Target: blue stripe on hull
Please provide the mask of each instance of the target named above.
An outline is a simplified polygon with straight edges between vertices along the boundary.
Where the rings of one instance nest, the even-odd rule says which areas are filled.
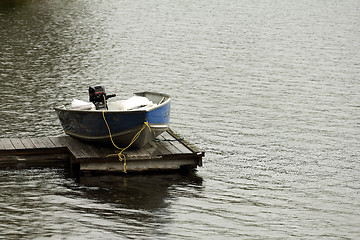
[[[170,103],[167,104],[161,107],[155,109],[151,111],[147,112],[147,120],[149,123],[150,124],[169,124],[170,120]]]

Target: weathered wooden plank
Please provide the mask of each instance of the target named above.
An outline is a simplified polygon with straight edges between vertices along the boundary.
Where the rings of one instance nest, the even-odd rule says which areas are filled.
[[[66,146],[75,158],[84,158],[85,156],[85,154],[81,151],[82,143],[79,141],[73,138],[69,137],[60,137],[59,140]]]
[[[184,145],[194,153],[197,155],[201,154],[204,158],[205,155],[205,152],[201,150],[195,145],[191,143],[190,143],[185,139],[181,137],[181,135],[171,129],[168,129],[168,133],[176,138],[180,143]]]
[[[164,132],[159,136],[162,137],[166,140],[170,141],[174,141],[177,140],[176,138],[167,131],[165,132]]]
[[[49,139],[55,146],[59,148],[66,147],[59,139],[59,137],[49,137]]]
[[[5,147],[2,142],[0,138],[0,150],[5,150]]]
[[[160,153],[160,155],[167,155],[172,153],[161,144],[160,143],[159,141],[152,141],[151,140],[150,145]]]
[[[180,149],[176,147],[172,144],[170,144],[170,140],[172,142],[177,141],[172,139],[166,138],[162,135],[158,137],[159,142],[167,149],[172,153],[170,154],[181,154],[184,152],[180,150]]]
[[[60,137],[21,138],[6,138],[0,139],[0,148],[1,152],[0,159],[0,168],[6,167],[7,164],[17,166],[22,166],[25,162],[35,166],[46,165],[52,166],[57,164],[71,161],[71,164],[79,163],[81,168],[85,170],[91,170],[83,164],[91,164],[100,168],[95,170],[100,170],[107,167],[107,171],[123,171],[123,162],[120,162],[117,155],[121,151],[110,145],[108,146],[83,142],[68,136],[62,136]],[[142,172],[142,171],[166,169],[176,169],[183,166],[196,167],[196,163],[200,162],[204,152],[198,152],[187,146],[187,143],[182,141],[170,133],[167,132],[158,137],[159,141],[152,141],[147,145],[140,149],[128,149],[124,151],[127,161],[128,170]]]
[[[99,158],[104,159],[108,158],[108,155],[114,155],[118,154],[121,150],[118,149],[110,145],[108,146],[103,145],[99,144],[92,144],[90,145],[93,151]]]
[[[26,149],[35,149],[36,147],[30,139],[31,138],[22,138],[20,139]]]
[[[146,145],[146,149],[148,153],[149,153],[151,157],[155,157],[161,155],[161,154],[157,148],[153,147],[154,143],[153,145],[153,141],[150,142],[150,143]]]
[[[74,139],[72,137],[66,136],[61,136],[56,138],[58,138],[58,139],[61,143],[62,144],[65,146],[67,144],[67,140],[70,139]]]
[[[73,138],[69,137],[63,137],[65,138],[60,138],[60,139],[73,155],[76,159],[87,159],[102,158],[106,157],[106,152],[109,152],[109,149],[108,149],[101,147],[96,147],[91,144],[85,143]],[[112,151],[109,153],[113,153],[113,151]]]
[[[99,154],[96,150],[96,149],[97,148],[92,145],[87,144],[83,144],[81,148],[81,150],[83,153],[85,157],[90,158],[98,158],[102,156],[104,155],[99,155]]]
[[[127,161],[127,172],[137,172],[154,171],[175,170],[179,170],[183,166],[191,166],[196,167],[196,161],[193,159],[181,159],[165,160],[160,158],[155,160],[133,161]],[[123,162],[93,162],[91,163],[84,163],[80,164],[80,171],[95,171],[116,172],[123,172]]]
[[[25,149],[25,147],[22,143],[19,138],[10,138],[10,140],[15,148],[16,149]]]
[[[160,138],[161,144],[167,149],[172,153],[170,154],[180,154],[183,152],[181,151],[168,141],[168,139],[161,139],[161,136]],[[175,141],[177,140],[172,140]]]
[[[110,154],[115,154],[116,152],[115,150],[102,147],[103,146],[90,145],[90,149],[91,147],[93,154],[94,152],[94,156],[98,157],[99,159],[103,159],[108,158],[106,157]]]
[[[151,155],[149,151],[147,149],[151,145],[147,144],[145,146],[139,149],[131,148],[125,150],[124,153],[127,157],[129,160],[134,159],[151,159]]]
[[[126,156],[128,160],[137,159],[151,159],[151,156],[148,151],[147,151],[143,148],[139,149],[130,149],[125,151],[124,153]]]
[[[69,155],[64,153],[57,153],[53,154],[40,154],[18,155],[12,155],[4,156],[0,155],[0,169],[4,168],[13,167],[19,168],[36,167],[63,167],[68,163],[69,159]]]
[[[56,147],[54,143],[52,143],[52,141],[47,137],[41,137],[39,138],[47,148],[54,148]]]
[[[158,158],[159,154],[160,156],[161,154],[157,149],[153,147],[153,146],[150,142],[145,146],[142,148],[149,154],[150,158]],[[153,142],[152,140],[151,142]]]
[[[176,141],[170,141],[172,142],[168,142],[180,150],[182,153],[187,154],[192,154],[193,152],[186,146],[180,142]]]
[[[111,146],[112,145],[106,146],[99,145],[101,146],[88,145],[91,146],[96,155],[87,156],[87,157],[78,159],[79,162],[84,162],[88,161],[90,162],[94,162],[94,160],[98,159],[98,161],[112,162],[118,159],[118,155],[121,150]],[[157,151],[157,155],[153,154],[154,150],[154,149],[150,144],[149,146],[139,149],[127,149],[122,153],[125,155],[126,159],[130,161],[135,160],[149,160],[158,157],[159,153]],[[169,153],[165,148],[165,153],[167,154]],[[152,151],[148,150],[152,148]]]
[[[170,143],[182,152],[180,153],[194,153],[191,150],[182,143],[177,140],[171,135],[170,134],[169,132],[164,132],[161,136],[165,138],[163,139],[169,142],[172,142]]]
[[[5,138],[1,139],[1,140],[5,150],[15,150],[15,148],[9,138]]]
[[[32,142],[36,147],[36,148],[40,149],[38,148],[46,148],[45,144],[38,138],[30,138],[30,139]]]

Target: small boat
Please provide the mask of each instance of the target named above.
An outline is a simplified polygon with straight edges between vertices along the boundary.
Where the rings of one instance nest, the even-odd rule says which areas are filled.
[[[170,116],[170,107],[171,97],[165,94],[150,92],[142,92],[134,93],[134,96],[126,100],[111,102],[107,103],[107,99],[116,95],[111,95],[107,96],[103,87],[88,88],[91,103],[78,100],[73,100],[71,106],[60,106],[54,108],[60,120],[62,126],[66,134],[80,140],[104,144],[114,144],[120,147],[127,147],[131,143],[131,147],[140,148],[144,146],[169,128]]]

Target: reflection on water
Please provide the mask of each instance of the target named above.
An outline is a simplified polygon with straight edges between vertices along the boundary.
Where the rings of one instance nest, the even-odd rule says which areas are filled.
[[[193,198],[202,194],[202,178],[194,174],[185,175],[179,174],[144,175],[108,176],[83,176],[78,183],[71,179],[65,178],[64,173],[58,170],[46,169],[42,170],[0,171],[1,200],[0,207],[1,214],[0,219],[0,227],[4,226],[1,234],[8,239],[26,237],[32,239],[38,237],[77,237],[83,234],[91,234],[86,236],[97,237],[99,233],[103,232],[103,238],[109,239],[115,236],[166,236],[165,225],[173,222],[173,217],[170,211],[172,203],[176,202],[177,198],[173,196],[172,192],[185,187],[193,189]]]
[[[193,173],[185,174],[175,174],[165,174],[153,175],[147,174],[138,176],[138,175],[117,176],[112,175],[106,176],[82,176],[79,181],[81,187],[85,187],[83,190],[87,197],[106,203],[119,204],[126,208],[135,209],[155,210],[168,207],[169,202],[165,201],[170,198],[170,190],[177,187],[182,187],[190,185],[200,189],[203,179],[199,176]]]

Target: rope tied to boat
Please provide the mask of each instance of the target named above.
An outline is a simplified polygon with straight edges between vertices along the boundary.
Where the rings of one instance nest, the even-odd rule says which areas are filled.
[[[108,155],[108,157],[113,156],[118,156],[120,162],[124,162],[124,173],[127,173],[126,158],[126,156],[122,153],[131,146],[137,139],[140,135],[143,130],[147,127],[151,133],[151,129],[148,122],[146,120],[144,123],[141,129],[136,133],[127,147],[123,148],[118,147],[115,143],[112,136],[111,130],[105,116],[106,110],[105,110],[103,111],[102,112],[103,118],[107,127],[109,134],[110,139],[114,147],[121,151],[117,154],[112,154]]]

